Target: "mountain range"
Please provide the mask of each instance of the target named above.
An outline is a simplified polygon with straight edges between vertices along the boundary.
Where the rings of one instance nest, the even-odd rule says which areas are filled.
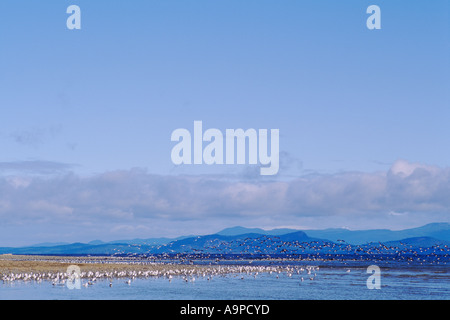
[[[310,237],[324,239],[335,242],[339,240],[343,240],[348,243],[357,245],[372,242],[383,242],[399,240],[416,237],[429,237],[441,240],[450,241],[450,223],[432,223],[420,227],[395,231],[387,229],[352,230],[341,228],[332,228],[320,230],[301,230],[304,232]],[[246,228],[238,226],[239,227],[228,228],[216,233],[222,235],[236,235],[248,233],[255,233],[275,236],[295,232],[300,230],[286,228],[280,229],[265,230],[257,228]]]
[[[433,223],[416,228],[394,231],[386,229],[356,230],[349,230],[341,228],[337,228],[318,230],[300,230],[287,228],[267,230],[256,228],[247,228],[239,226],[225,229],[211,235],[185,236],[174,238],[159,238],[120,240],[106,242],[95,240],[88,243],[43,243],[30,246],[17,248],[9,247],[0,247],[0,254],[10,253],[15,254],[40,254],[63,255],[74,254],[78,255],[91,254],[95,255],[130,254],[194,253],[284,253],[307,248],[301,244],[308,244],[309,252],[315,251],[316,243],[323,247],[336,248],[335,244],[357,246],[373,246],[381,243],[389,245],[404,245],[426,247],[437,245],[450,245],[450,223]]]

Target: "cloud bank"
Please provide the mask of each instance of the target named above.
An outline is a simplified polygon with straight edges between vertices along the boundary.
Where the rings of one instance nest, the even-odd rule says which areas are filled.
[[[64,226],[73,231],[97,230],[99,236],[122,230],[122,236],[152,236],[151,232],[189,234],[193,225],[215,227],[215,231],[230,224],[277,226],[292,226],[306,221],[339,219],[346,221],[392,217],[411,219],[415,217],[428,218],[432,221],[448,221],[450,216],[450,169],[424,165],[401,160],[394,163],[389,171],[372,173],[356,172],[345,172],[333,174],[312,174],[284,181],[240,180],[228,177],[204,175],[192,176],[167,176],[151,174],[142,169],[107,172],[88,177],[82,177],[69,172],[48,176],[27,176],[13,175],[0,177],[0,217],[2,227],[32,224],[38,226],[55,225]],[[57,164],[47,163],[53,167],[59,168]]]

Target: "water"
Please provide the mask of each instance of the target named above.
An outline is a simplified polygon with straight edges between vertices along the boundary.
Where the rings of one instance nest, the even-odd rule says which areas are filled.
[[[16,299],[25,300],[100,300],[104,299],[115,300],[271,300],[303,300],[343,299],[360,300],[427,300],[450,300],[450,278],[448,266],[430,265],[397,265],[393,264],[381,266],[381,289],[368,290],[366,283],[369,276],[366,265],[358,264],[353,265],[340,263],[313,262],[309,264],[321,267],[308,275],[306,270],[298,274],[294,271],[291,276],[285,272],[280,273],[238,274],[227,274],[214,276],[209,281],[207,277],[196,277],[194,282],[189,278],[187,282],[180,276],[173,277],[170,282],[167,278],[137,278],[126,284],[127,279],[114,279],[110,288],[110,281],[106,279],[96,281],[93,285],[83,286],[79,289],[70,289],[65,285],[53,286],[50,281],[34,282],[15,281],[11,283],[0,283],[0,300]],[[297,268],[308,266],[303,261],[294,262],[276,263]],[[88,281],[82,278],[82,284]]]

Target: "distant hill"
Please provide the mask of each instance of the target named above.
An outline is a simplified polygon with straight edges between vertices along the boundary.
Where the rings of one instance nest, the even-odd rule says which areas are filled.
[[[40,243],[31,245],[30,247],[47,247],[58,246],[71,244],[68,242],[46,242],[44,243]]]
[[[255,233],[249,233],[234,235],[229,235],[215,234],[188,238],[172,242],[158,248],[157,253],[192,253],[215,254],[266,254],[289,253],[289,248],[294,245],[311,243],[321,241],[321,240],[308,237],[303,231],[295,231],[295,232],[279,235],[274,235]]]
[[[257,228],[234,227],[225,229],[215,234],[196,236],[186,236],[172,239],[166,238],[158,238],[123,240],[104,242],[100,240],[95,240],[88,243],[50,243],[18,248],[0,248],[0,254],[12,253],[16,254],[81,255],[148,254],[175,253],[230,253],[234,254],[249,253],[273,254],[314,252],[316,251],[334,253],[358,250],[357,246],[363,245],[364,248],[390,246],[395,247],[410,246],[417,247],[450,246],[450,223],[434,223],[417,228],[395,231],[385,229],[365,230],[330,229],[320,230],[307,230],[281,229],[265,230]]]
[[[304,230],[308,236],[320,238],[334,241],[343,240],[351,244],[365,244],[363,243],[382,241],[380,242],[394,241],[408,238],[419,237],[429,237],[441,240],[450,241],[450,223],[432,223],[421,227],[395,231],[384,229],[360,230],[335,229],[315,230]]]
[[[441,240],[450,241],[450,223],[432,223],[421,227],[395,231],[384,229],[358,230],[351,230],[340,228],[334,228],[319,230],[301,230],[306,233],[306,235],[313,238],[324,239],[335,242],[339,240],[343,240],[348,243],[353,244],[361,244],[381,241],[381,242],[401,240],[401,239],[417,237],[429,237]],[[266,230],[255,228],[248,228],[237,226],[238,227],[228,228],[216,233],[222,235],[239,235],[247,233],[256,233],[266,235],[281,235],[291,233],[299,230],[293,229],[278,229]]]
[[[411,237],[413,238],[408,238],[396,241],[390,241],[385,243],[385,245],[389,246],[402,247],[410,246],[415,247],[422,247],[443,246],[450,246],[450,241],[440,240],[430,237]]]
[[[239,226],[235,226],[237,227],[227,228],[225,229],[216,233],[217,234],[219,235],[234,236],[238,235],[254,233],[264,235],[282,235],[295,232],[300,230],[284,228],[277,229],[265,230],[258,228],[247,228]]]
[[[296,231],[296,232],[285,234],[278,236],[274,236],[266,234],[254,233],[249,233],[233,235],[223,235],[218,233],[210,235],[193,237],[172,242],[159,248],[159,252],[221,252],[223,248],[226,248],[227,253],[238,253],[240,249],[244,244],[249,246],[248,251],[252,251],[250,246],[254,246],[253,250],[260,244],[264,242],[268,245],[275,242],[289,242],[293,241],[304,242],[316,241],[320,239],[309,238],[303,231]],[[246,228],[242,228],[239,230],[243,230]],[[253,228],[249,230],[255,231]]]
[[[120,244],[151,245],[161,245],[169,243],[173,241],[174,241],[191,237],[194,237],[194,235],[191,235],[187,236],[182,236],[174,238],[170,238],[164,237],[156,238],[138,239],[140,238],[128,240],[116,240],[108,242],[108,244]]]
[[[114,255],[112,254],[144,253],[149,252],[154,246],[149,246],[126,244],[94,244],[74,243],[72,244],[44,247],[38,247],[34,246],[30,247],[12,248],[8,247],[4,248],[0,248],[0,254],[6,254],[10,253],[14,254],[33,255],[84,255],[88,254],[95,255]]]

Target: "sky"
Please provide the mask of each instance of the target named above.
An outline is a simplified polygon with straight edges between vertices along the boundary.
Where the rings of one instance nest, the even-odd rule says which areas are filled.
[[[269,229],[279,227],[314,229],[341,227],[356,229],[417,227],[429,222],[450,222],[450,125],[450,3],[444,0],[428,1],[284,0],[164,1],[2,0],[0,4],[0,183],[0,246],[17,246],[43,242],[64,242],[125,239],[212,233],[236,225]],[[260,176],[258,165],[173,165],[171,133],[179,127],[193,132],[194,121],[202,121],[204,129],[280,129],[280,170],[276,176]],[[374,4],[381,8],[381,30],[368,30],[366,8]],[[78,5],[81,11],[81,30],[69,30],[66,24],[69,5]]]

